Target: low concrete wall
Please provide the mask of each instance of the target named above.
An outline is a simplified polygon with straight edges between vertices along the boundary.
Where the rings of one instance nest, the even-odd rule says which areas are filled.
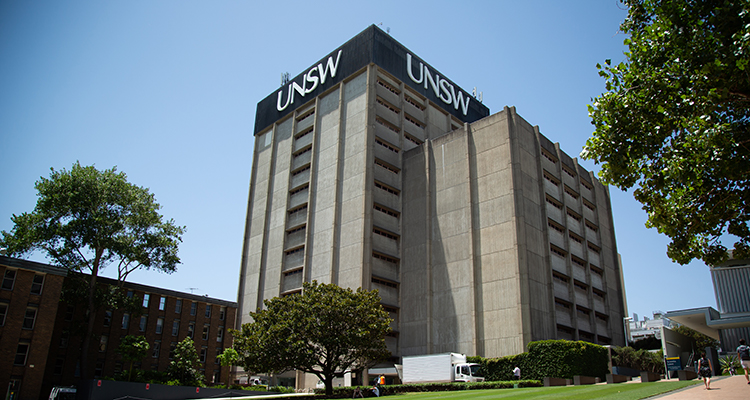
[[[687,380],[692,380],[697,378],[698,374],[691,370],[677,370],[678,378],[680,381]]]
[[[662,377],[658,374],[653,373],[649,372],[643,371],[641,373],[641,382],[652,382],[659,381]]]
[[[545,377],[544,380],[544,385],[545,387],[552,386],[566,386],[571,384],[571,380],[569,379],[550,377]]]
[[[573,377],[574,385],[578,386],[579,385],[588,385],[597,383],[595,377],[577,375]]]
[[[626,375],[612,374],[607,374],[606,376],[607,384],[611,384],[618,383],[626,382],[631,380],[631,377]]]

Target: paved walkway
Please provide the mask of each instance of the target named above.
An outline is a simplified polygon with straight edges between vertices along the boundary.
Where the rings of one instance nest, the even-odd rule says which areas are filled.
[[[737,375],[735,376],[728,376],[712,378],[710,386],[712,390],[706,390],[702,381],[697,385],[693,386],[661,396],[654,397],[651,399],[670,400],[691,400],[695,399],[708,400],[746,400],[750,399],[750,385],[748,385],[744,375]]]

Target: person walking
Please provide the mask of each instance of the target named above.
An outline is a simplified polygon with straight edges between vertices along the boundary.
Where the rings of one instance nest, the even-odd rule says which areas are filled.
[[[521,372],[520,368],[516,365],[513,371],[514,379],[515,380],[520,380],[521,374]]]
[[[744,374],[748,384],[750,384],[750,377],[749,373],[750,367],[750,346],[747,346],[745,339],[740,339],[739,341],[740,345],[736,350],[742,366],[744,370]]]
[[[699,374],[703,379],[706,390],[710,390],[710,384],[712,373],[712,365],[710,360],[706,356],[705,352],[701,353],[701,357],[698,362],[699,370]]]

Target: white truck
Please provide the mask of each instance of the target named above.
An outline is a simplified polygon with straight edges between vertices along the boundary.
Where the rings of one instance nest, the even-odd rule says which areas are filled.
[[[440,354],[413,356],[404,356],[401,368],[397,365],[397,370],[403,383],[452,382],[483,382],[485,377],[481,377],[478,373],[480,366],[479,364],[467,363],[466,355],[457,353],[444,353]]]

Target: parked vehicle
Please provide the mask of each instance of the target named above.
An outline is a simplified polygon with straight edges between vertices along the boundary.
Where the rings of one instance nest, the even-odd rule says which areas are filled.
[[[75,400],[76,396],[76,392],[77,390],[75,386],[70,387],[66,387],[54,386],[50,394],[49,400]]]
[[[480,364],[468,363],[466,355],[457,353],[443,353],[439,354],[412,356],[404,356],[400,375],[403,383],[449,382],[483,382],[485,378],[479,375]]]

